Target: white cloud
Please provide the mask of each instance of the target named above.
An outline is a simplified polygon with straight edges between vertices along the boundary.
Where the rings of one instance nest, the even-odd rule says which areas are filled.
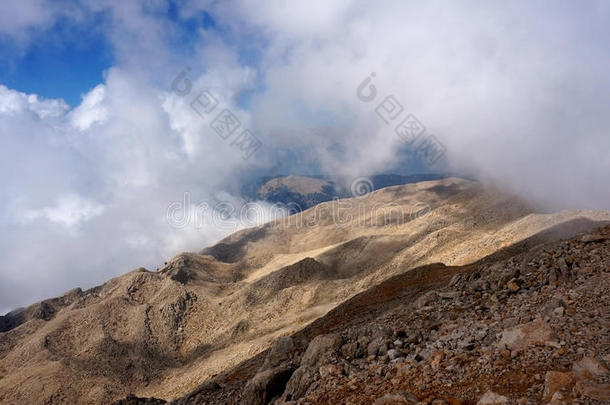
[[[25,39],[28,30],[34,27],[38,27],[45,26],[53,22],[57,12],[57,8],[52,4],[44,0],[21,0],[18,5],[11,2],[0,2],[0,33],[21,39]]]
[[[264,5],[248,0],[237,0],[208,5],[217,19],[233,27],[235,34],[264,50],[261,63],[264,89],[252,99],[254,124],[263,133],[275,131],[274,144],[301,147],[312,144],[325,169],[331,173],[365,173],[393,166],[399,144],[391,128],[382,123],[372,111],[386,95],[394,95],[407,111],[416,115],[430,132],[445,144],[451,167],[492,181],[548,206],[610,208],[610,189],[602,187],[610,171],[610,117],[606,111],[610,101],[610,45],[600,38],[610,37],[610,12],[604,2],[573,3],[527,2],[457,2],[380,1],[373,5],[365,1],[334,3],[310,1],[284,7],[269,1]],[[375,101],[365,105],[355,97],[356,86],[373,70],[377,75],[374,82],[379,94]],[[343,162],[325,151],[337,143],[345,151]],[[327,116],[334,117],[336,127],[329,131],[323,128]],[[252,32],[264,32],[259,38]]]
[[[108,117],[108,112],[107,108],[104,104],[105,98],[105,85],[98,85],[83,97],[81,104],[70,113],[70,119],[73,126],[82,131],[86,130],[92,125],[96,123],[103,123]]]
[[[24,93],[9,89],[0,83],[0,114],[4,114],[15,115],[27,111],[33,113],[40,119],[55,118],[62,116],[68,111],[69,107],[63,100],[53,99],[41,99],[35,94],[28,95]]]
[[[47,207],[39,209],[31,209],[23,212],[22,217],[26,222],[30,222],[42,218],[55,223],[68,227],[73,227],[80,223],[91,219],[102,214],[104,210],[104,206],[77,195],[73,194],[59,196],[56,206]]]
[[[610,190],[605,186],[610,169],[610,114],[610,56],[610,10],[605,2],[552,2],[492,2],[338,1],[255,2],[251,0],[190,1],[179,14],[185,19],[207,11],[215,18],[217,29],[202,30],[183,48],[178,23],[163,17],[167,2],[81,1],[75,4],[74,19],[105,12],[103,30],[114,47],[116,65],[107,71],[103,82],[85,94],[80,105],[71,111],[62,100],[48,100],[0,86],[0,177],[4,193],[0,205],[0,287],[0,307],[22,305],[78,285],[87,286],[141,265],[154,268],[178,251],[199,249],[233,230],[215,226],[170,226],[165,217],[168,206],[190,193],[194,207],[234,198],[244,177],[256,175],[261,167],[272,165],[271,156],[282,150],[295,151],[284,166],[293,167],[303,155],[310,165],[330,175],[347,179],[398,166],[403,143],[373,110],[386,95],[392,95],[444,143],[451,168],[477,175],[551,207],[610,208]],[[210,126],[212,116],[200,117],[190,106],[203,89],[210,92],[264,142],[260,151],[247,162],[231,140],[223,140]],[[0,33],[26,44],[65,14],[42,0],[12,5],[0,15]],[[356,86],[374,70],[377,100],[365,104],[356,97]],[[192,92],[182,97],[170,91],[173,78],[188,65]]]
[[[232,199],[231,194],[217,195],[219,190],[237,191],[236,174],[252,164],[243,159],[240,151],[218,136],[189,105],[199,87],[212,88],[223,105],[238,114],[244,125],[249,122],[248,114],[234,104],[235,95],[250,82],[243,78],[249,74],[237,67],[219,82],[220,75],[191,77],[196,86],[189,96],[180,97],[154,86],[137,72],[128,69],[112,68],[107,73],[105,82],[84,95],[82,103],[70,112],[61,100],[49,100],[0,87],[0,178],[7,196],[0,201],[0,243],[3,247],[0,263],[0,307],[25,305],[43,297],[56,295],[76,285],[88,287],[139,266],[155,269],[178,252],[203,248],[235,229],[213,223],[210,212],[204,226],[175,227],[166,220],[167,207],[174,201],[180,201],[186,190],[191,193],[194,204],[208,203],[211,207],[221,199]],[[188,150],[186,138],[199,146]],[[174,103],[170,109],[166,103],[170,98]],[[27,253],[36,248],[36,255]]]

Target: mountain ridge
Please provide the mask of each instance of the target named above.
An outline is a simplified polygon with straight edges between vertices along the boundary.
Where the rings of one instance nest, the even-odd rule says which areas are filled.
[[[319,319],[350,298],[392,277],[414,268],[440,262],[448,266],[465,265],[562,223],[568,235],[610,218],[610,213],[583,211],[537,214],[527,205],[515,198],[464,179],[450,178],[385,188],[357,198],[322,203],[296,215],[235,233],[199,254],[184,253],[171,260],[156,273],[140,268],[87,291],[74,290],[63,298],[47,300],[26,308],[24,322],[0,334],[0,402],[19,403],[25,398],[36,398],[37,402],[108,403],[134,393],[139,396],[172,399],[181,397],[215,375],[261,353],[280,337],[294,333]],[[48,306],[53,310],[36,310]]]

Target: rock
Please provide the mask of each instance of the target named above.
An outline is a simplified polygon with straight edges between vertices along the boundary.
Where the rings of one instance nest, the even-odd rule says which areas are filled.
[[[435,301],[437,297],[437,292],[435,291],[430,291],[418,297],[414,303],[415,307],[421,309],[427,306],[431,303]]]
[[[558,262],[558,266],[562,274],[563,275],[565,275],[569,272],[569,268],[565,259],[563,258],[564,257],[560,258]]]
[[[568,372],[550,371],[546,373],[545,380],[543,395],[543,401],[550,401],[555,393],[561,391],[568,392],[571,390],[575,380],[572,373]]]
[[[55,308],[48,303],[44,301],[34,305],[34,310],[32,314],[33,317],[39,319],[46,321],[51,320],[54,316],[56,312]]]
[[[517,292],[520,288],[519,284],[514,280],[510,280],[507,285],[507,289],[513,292]]]
[[[599,384],[593,381],[587,380],[581,380],[576,383],[574,387],[574,392],[582,396],[599,401],[602,403],[610,403],[610,384],[607,383],[603,384]]]
[[[438,296],[444,299],[453,299],[458,298],[461,294],[461,292],[457,291],[453,291],[449,292],[440,292],[439,291]]]
[[[554,339],[554,334],[553,329],[539,318],[537,320],[524,324],[516,326],[512,328],[506,329],[502,332],[502,338],[499,343],[500,347],[504,346],[508,348],[512,351],[524,349],[531,345],[539,344],[543,344]]]
[[[282,399],[285,401],[292,401],[301,398],[307,391],[314,380],[315,375],[315,371],[313,368],[301,366],[291,376],[286,386]]]
[[[320,335],[315,337],[310,343],[301,361],[301,366],[316,366],[324,355],[328,353],[333,352],[340,348],[342,344],[342,340],[339,334],[329,334],[325,335]]]
[[[345,344],[341,347],[341,353],[347,360],[361,357],[361,355],[359,351],[359,347],[358,342],[354,341],[355,342],[349,342]]]
[[[565,398],[563,394],[560,392],[555,392],[552,397],[550,403],[550,405],[562,405]]]
[[[506,397],[495,393],[491,391],[487,391],[479,400],[476,405],[499,405],[508,404],[510,400]]]
[[[371,356],[377,355],[382,356],[387,353],[388,347],[387,348],[386,338],[382,336],[378,336],[372,340],[369,344],[367,350],[368,355]]]
[[[273,398],[278,397],[283,394],[286,384],[292,375],[293,369],[289,366],[282,366],[257,373],[246,385],[242,394],[240,404],[251,405],[261,405],[268,404]]]
[[[160,405],[167,404],[167,402],[163,400],[155,398],[141,398],[131,394],[125,398],[121,400],[114,402],[113,405]]]
[[[395,349],[392,349],[387,352],[388,359],[393,360],[402,356],[401,352]]]
[[[337,351],[341,348],[343,342],[340,335],[337,334],[317,335],[309,344],[301,360],[300,367],[291,375],[289,380],[285,385],[285,389],[282,398],[285,401],[291,401],[301,398],[306,392],[314,380],[319,371],[327,376],[336,373],[340,373],[337,368],[319,368],[324,364],[324,360],[326,356]]]
[[[545,346],[551,347],[557,349],[561,349],[561,347],[560,343],[554,340],[550,340],[545,342]]]
[[[418,403],[418,399],[411,393],[405,392],[400,392],[398,393],[387,394],[380,398],[376,399],[373,405],[407,405],[414,404]]]
[[[334,364],[330,364],[332,365],[326,365],[319,367],[319,371],[321,378],[327,378],[330,376],[338,376],[342,374],[341,368]]]
[[[438,369],[442,360],[444,359],[445,355],[444,351],[440,350],[432,355],[430,364],[433,369],[436,370]]]
[[[553,314],[557,316],[563,316],[565,311],[563,307],[559,306],[561,307],[558,307],[553,310]]]
[[[281,337],[277,340],[274,343],[270,349],[260,371],[264,371],[264,370],[279,366],[282,363],[290,359],[291,353],[295,350],[295,346],[292,338],[287,336],[285,337]]]
[[[610,372],[606,366],[599,361],[594,358],[590,357],[586,357],[581,360],[572,366],[572,370],[579,378],[592,379],[599,377],[605,376],[610,374]]]
[[[584,235],[581,239],[581,241],[585,243],[589,243],[602,242],[608,239],[606,236],[591,234],[587,234],[589,235]]]

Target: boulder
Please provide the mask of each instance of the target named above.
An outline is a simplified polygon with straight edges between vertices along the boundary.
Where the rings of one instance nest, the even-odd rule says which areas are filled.
[[[257,373],[246,385],[242,394],[240,404],[249,405],[264,405],[269,403],[273,398],[280,397],[284,391],[287,383],[293,373],[293,369],[288,365],[284,365]]]
[[[539,318],[536,320],[510,328],[504,330],[499,344],[502,348],[504,346],[508,348],[512,351],[519,351],[524,349],[531,345],[542,344],[555,338],[554,332],[550,326]]]
[[[405,392],[395,393],[387,394],[380,398],[376,399],[373,405],[407,405],[414,404],[418,403],[418,399],[411,393]]]
[[[586,357],[581,360],[572,366],[572,371],[580,378],[593,379],[604,376],[610,374],[610,372],[606,366],[601,362],[591,357]]]
[[[291,401],[296,400],[304,396],[310,386],[314,380],[315,376],[316,370],[311,367],[300,367],[293,373],[288,382],[282,398],[285,401]]]
[[[436,300],[437,296],[437,292],[435,291],[430,291],[426,293],[425,293],[415,300],[414,304],[416,308],[420,308],[420,309],[430,304]]]
[[[550,401],[556,393],[561,392],[570,392],[575,381],[573,374],[570,372],[548,371],[545,377],[545,382],[543,394],[543,401]]]
[[[331,352],[335,352],[342,346],[342,340],[340,335],[336,334],[328,334],[326,335],[320,335],[315,337],[310,343],[301,361],[301,366],[309,367],[318,365],[323,356]]]
[[[506,397],[495,393],[491,391],[487,391],[479,400],[476,405],[498,405],[509,404],[509,399]]]
[[[386,341],[386,337],[379,335],[372,340],[369,344],[367,348],[367,352],[369,356],[375,356],[377,355],[382,356],[387,353],[388,347]]]
[[[288,336],[278,338],[271,347],[266,357],[263,365],[260,371],[261,371],[276,367],[284,362],[289,360],[291,355],[295,351],[295,346],[292,338]]]
[[[576,383],[573,390],[575,394],[591,399],[599,401],[601,403],[610,403],[610,383],[600,384],[590,380],[581,380]]]

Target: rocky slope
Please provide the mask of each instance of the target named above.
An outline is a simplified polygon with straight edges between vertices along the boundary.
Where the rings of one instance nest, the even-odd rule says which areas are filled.
[[[348,300],[300,332],[280,338],[266,352],[211,381],[173,404],[372,404],[376,405],[405,404],[610,404],[610,225],[565,241],[544,242],[550,235],[539,235],[470,265],[449,267],[439,264],[422,267],[392,278]],[[119,404],[144,404],[143,400],[132,398]]]
[[[339,306],[395,276],[426,280],[421,270],[409,270],[441,262],[450,267],[422,267],[446,278],[456,266],[466,265],[530,239],[553,240],[593,228],[601,221],[610,221],[610,213],[583,211],[537,214],[531,207],[510,196],[463,179],[453,178],[381,189],[360,198],[323,203],[294,216],[234,234],[197,254],[184,252],[155,273],[141,268],[85,292],[78,289],[0,318],[0,404],[44,403],[49,404],[75,404],[108,403],[131,394],[174,400],[236,366],[246,364],[236,382],[256,372],[261,354],[280,337],[301,333],[305,341],[315,331],[326,333],[347,323],[320,329],[307,329],[334,317]],[[356,311],[340,320],[350,322],[363,316]]]

